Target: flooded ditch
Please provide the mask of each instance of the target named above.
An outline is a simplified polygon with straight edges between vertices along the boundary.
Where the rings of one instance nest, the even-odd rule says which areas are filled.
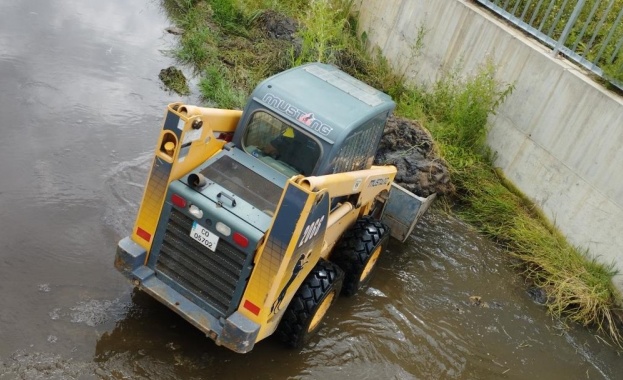
[[[0,124],[3,135],[0,141],[0,239],[3,248],[0,257],[0,379],[228,379],[341,378],[374,379],[486,378],[494,379],[557,378],[615,379],[623,368],[618,352],[590,331],[573,326],[568,330],[546,315],[544,307],[532,300],[507,255],[458,220],[435,212],[426,216],[406,245],[393,242],[382,259],[368,291],[350,299],[342,298],[330,311],[324,328],[307,348],[289,351],[272,337],[258,344],[252,352],[242,356],[219,347],[168,309],[132,288],[112,266],[117,241],[131,229],[166,104],[177,100],[195,104],[199,100],[170,94],[162,89],[157,73],[174,63],[162,51],[172,47],[176,38],[165,31],[169,24],[158,2],[89,1],[61,0],[52,4],[28,0],[0,3]]]

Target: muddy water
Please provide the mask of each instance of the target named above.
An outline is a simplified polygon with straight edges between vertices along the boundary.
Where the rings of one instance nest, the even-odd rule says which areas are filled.
[[[163,52],[176,41],[163,30],[169,25],[157,2],[59,0],[54,2],[27,0],[18,2],[0,1],[0,297],[0,379],[95,378],[114,379],[361,378],[374,379],[485,378],[498,379],[618,378],[623,366],[617,352],[584,329],[564,330],[527,296],[524,285],[512,270],[506,256],[461,223],[442,215],[429,214],[407,245],[392,244],[381,261],[371,288],[364,294],[342,300],[331,310],[324,329],[311,345],[300,351],[285,350],[273,338],[260,343],[251,354],[238,355],[217,347],[180,318],[142,293],[135,292],[111,266],[117,240],[130,230],[165,105],[180,98],[161,90],[157,73],[172,63]]]

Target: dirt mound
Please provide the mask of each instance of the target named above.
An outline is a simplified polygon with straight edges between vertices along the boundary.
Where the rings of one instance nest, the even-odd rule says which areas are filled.
[[[297,53],[301,51],[302,42],[301,38],[297,36],[297,32],[300,26],[298,21],[273,10],[267,10],[262,12],[254,19],[253,23],[259,30],[263,31],[266,37],[274,39],[287,41],[291,43]]]
[[[415,121],[395,116],[391,116],[388,121],[375,158],[375,164],[391,164],[396,166],[398,170],[395,182],[419,196],[426,197],[434,193],[441,195],[448,194],[455,190],[450,178],[450,174],[446,163],[435,154],[432,136]]]
[[[296,31],[298,30],[298,22],[294,19],[288,17],[278,12],[271,10],[267,10],[262,12],[255,18],[254,22],[260,29],[265,31],[267,35],[271,38],[290,40],[294,40]]]

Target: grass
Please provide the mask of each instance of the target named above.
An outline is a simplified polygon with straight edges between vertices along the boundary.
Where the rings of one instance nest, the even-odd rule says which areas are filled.
[[[204,77],[200,80],[199,85],[200,91],[202,92],[203,96],[211,100],[221,108],[229,109],[238,108],[245,102],[247,94],[234,87],[226,80],[227,75],[222,67],[216,66],[209,66],[204,71]]]
[[[202,2],[195,3],[190,0],[174,0],[164,2],[165,8],[169,16],[184,32],[181,38],[180,44],[181,48],[176,49],[174,52],[175,57],[183,63],[188,64],[198,69],[216,61],[218,54],[217,45],[218,37],[213,28],[207,20],[210,20],[212,16],[212,9]]]
[[[357,20],[350,15],[351,2],[339,0],[164,0],[165,8],[178,26],[186,31],[175,54],[181,61],[191,64],[202,77],[200,84],[202,94],[207,101],[224,108],[242,108],[246,96],[261,79],[290,67],[312,61],[321,61],[337,65],[345,71],[392,96],[397,101],[397,115],[415,119],[428,128],[435,140],[438,153],[448,164],[457,190],[455,195],[443,201],[461,217],[472,224],[522,262],[522,271],[526,278],[545,290],[549,296],[548,308],[552,315],[599,329],[610,335],[618,343],[620,339],[614,313],[620,299],[612,283],[613,267],[599,264],[585,252],[569,244],[538,208],[495,169],[491,152],[485,142],[488,129],[487,119],[513,90],[513,86],[495,81],[495,66],[488,62],[481,71],[465,79],[459,67],[447,73],[432,86],[426,88],[407,84],[404,73],[396,72],[378,51],[370,51],[366,45],[366,35],[357,35]],[[294,18],[299,22],[298,43],[268,37],[260,22],[265,17],[274,17],[275,12]],[[418,58],[426,31],[420,28],[420,36],[414,43],[411,54]]]
[[[352,1],[348,2],[332,1],[310,1],[304,16],[304,28],[300,31],[300,35],[303,41],[301,54],[293,59],[293,67],[306,62],[320,62],[333,63],[337,62],[339,52],[345,49],[348,40],[342,35],[348,22],[348,14]]]
[[[261,10],[245,13],[230,0],[164,0],[163,6],[169,17],[183,32],[178,46],[170,53],[182,63],[188,65],[201,77],[199,87],[203,97],[213,105],[225,108],[240,109],[244,106],[246,99],[252,88],[263,79],[289,67],[290,56],[289,45],[284,41],[265,39],[265,33],[261,28],[254,26],[254,21],[261,14]]]
[[[495,66],[488,64],[472,78],[463,79],[455,72],[448,73],[430,89],[421,91],[417,95],[429,120],[428,125],[442,155],[451,167],[453,180],[457,188],[457,193],[454,199],[456,212],[464,219],[497,242],[513,255],[522,261],[524,275],[548,293],[549,299],[547,306],[552,315],[590,326],[595,326],[612,337],[619,344],[620,336],[614,311],[618,307],[619,296],[611,280],[616,273],[612,266],[600,264],[586,252],[571,245],[534,204],[504,177],[502,173],[494,168],[491,152],[486,145],[487,118],[514,88],[499,84],[494,80]]]

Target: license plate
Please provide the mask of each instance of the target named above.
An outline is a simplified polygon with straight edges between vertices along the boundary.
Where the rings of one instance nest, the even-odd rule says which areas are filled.
[[[195,221],[190,232],[190,237],[197,241],[209,249],[215,252],[219,238],[216,234],[207,229],[200,225]]]

